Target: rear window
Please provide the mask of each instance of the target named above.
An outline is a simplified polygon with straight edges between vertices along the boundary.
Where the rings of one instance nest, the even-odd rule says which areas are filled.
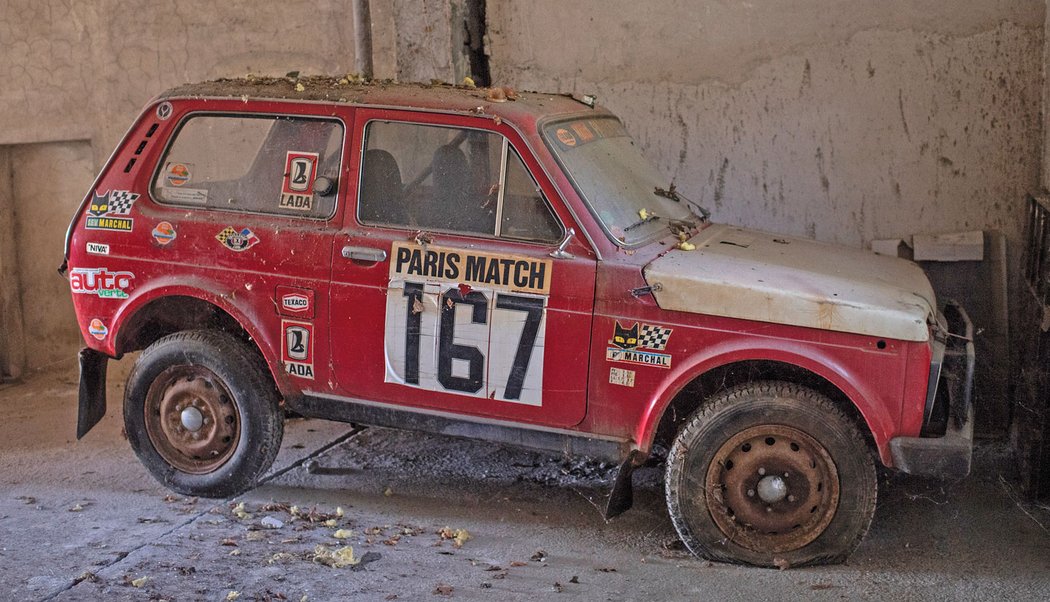
[[[153,198],[163,204],[327,219],[334,214],[344,127],[336,121],[279,116],[243,116],[193,115],[181,125],[158,168],[152,186]]]

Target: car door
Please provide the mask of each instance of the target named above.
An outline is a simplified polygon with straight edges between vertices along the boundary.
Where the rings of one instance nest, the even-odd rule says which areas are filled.
[[[337,236],[331,287],[333,367],[340,395],[353,399],[561,427],[577,424],[586,412],[587,367],[596,265],[594,253],[578,238],[570,236],[564,252],[552,254],[573,224],[549,182],[529,171],[530,152],[512,128],[487,119],[396,111],[358,109],[356,126],[361,142],[350,159],[359,170],[356,212],[348,211],[343,232]]]

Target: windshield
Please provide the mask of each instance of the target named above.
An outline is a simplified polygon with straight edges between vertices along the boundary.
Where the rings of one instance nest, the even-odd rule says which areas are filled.
[[[669,188],[669,184],[644,157],[621,123],[611,116],[557,122],[544,126],[543,134],[591,211],[614,240],[626,246],[633,246],[667,233],[670,222],[677,220],[692,220],[692,214],[686,204],[656,194],[656,189]]]

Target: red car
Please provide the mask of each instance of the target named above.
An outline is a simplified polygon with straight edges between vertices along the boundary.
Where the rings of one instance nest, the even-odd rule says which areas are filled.
[[[283,407],[306,416],[435,432],[613,460],[621,465],[606,512],[611,516],[630,507],[631,472],[661,444],[667,447],[666,496],[671,519],[689,550],[711,559],[765,566],[842,561],[861,541],[874,514],[878,463],[906,472],[951,477],[968,473],[971,453],[972,328],[964,311],[952,302],[938,310],[933,291],[919,266],[858,250],[717,224],[647,163],[619,120],[588,98],[447,86],[360,84],[325,78],[257,78],[192,84],[167,91],[146,107],[107,163],[70,225],[62,270],[69,280],[86,347],[81,353],[79,438],[104,415],[106,360],[142,349],[125,389],[126,434],[141,461],[163,484],[183,494],[224,497],[250,488],[271,464],[281,443]]]

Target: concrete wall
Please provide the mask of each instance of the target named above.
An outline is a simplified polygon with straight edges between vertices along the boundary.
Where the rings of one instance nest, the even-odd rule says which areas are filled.
[[[914,233],[989,228],[1005,230],[1016,248],[1023,222],[1023,193],[1039,183],[1042,140],[1041,107],[1044,6],[1042,0],[1008,1],[968,0],[940,3],[797,0],[773,3],[671,0],[654,4],[617,0],[592,0],[570,3],[540,0],[530,3],[493,2],[489,6],[489,48],[494,81],[534,89],[598,94],[599,101],[619,113],[646,153],[684,193],[713,210],[717,220],[860,246],[876,238],[900,237]]]

